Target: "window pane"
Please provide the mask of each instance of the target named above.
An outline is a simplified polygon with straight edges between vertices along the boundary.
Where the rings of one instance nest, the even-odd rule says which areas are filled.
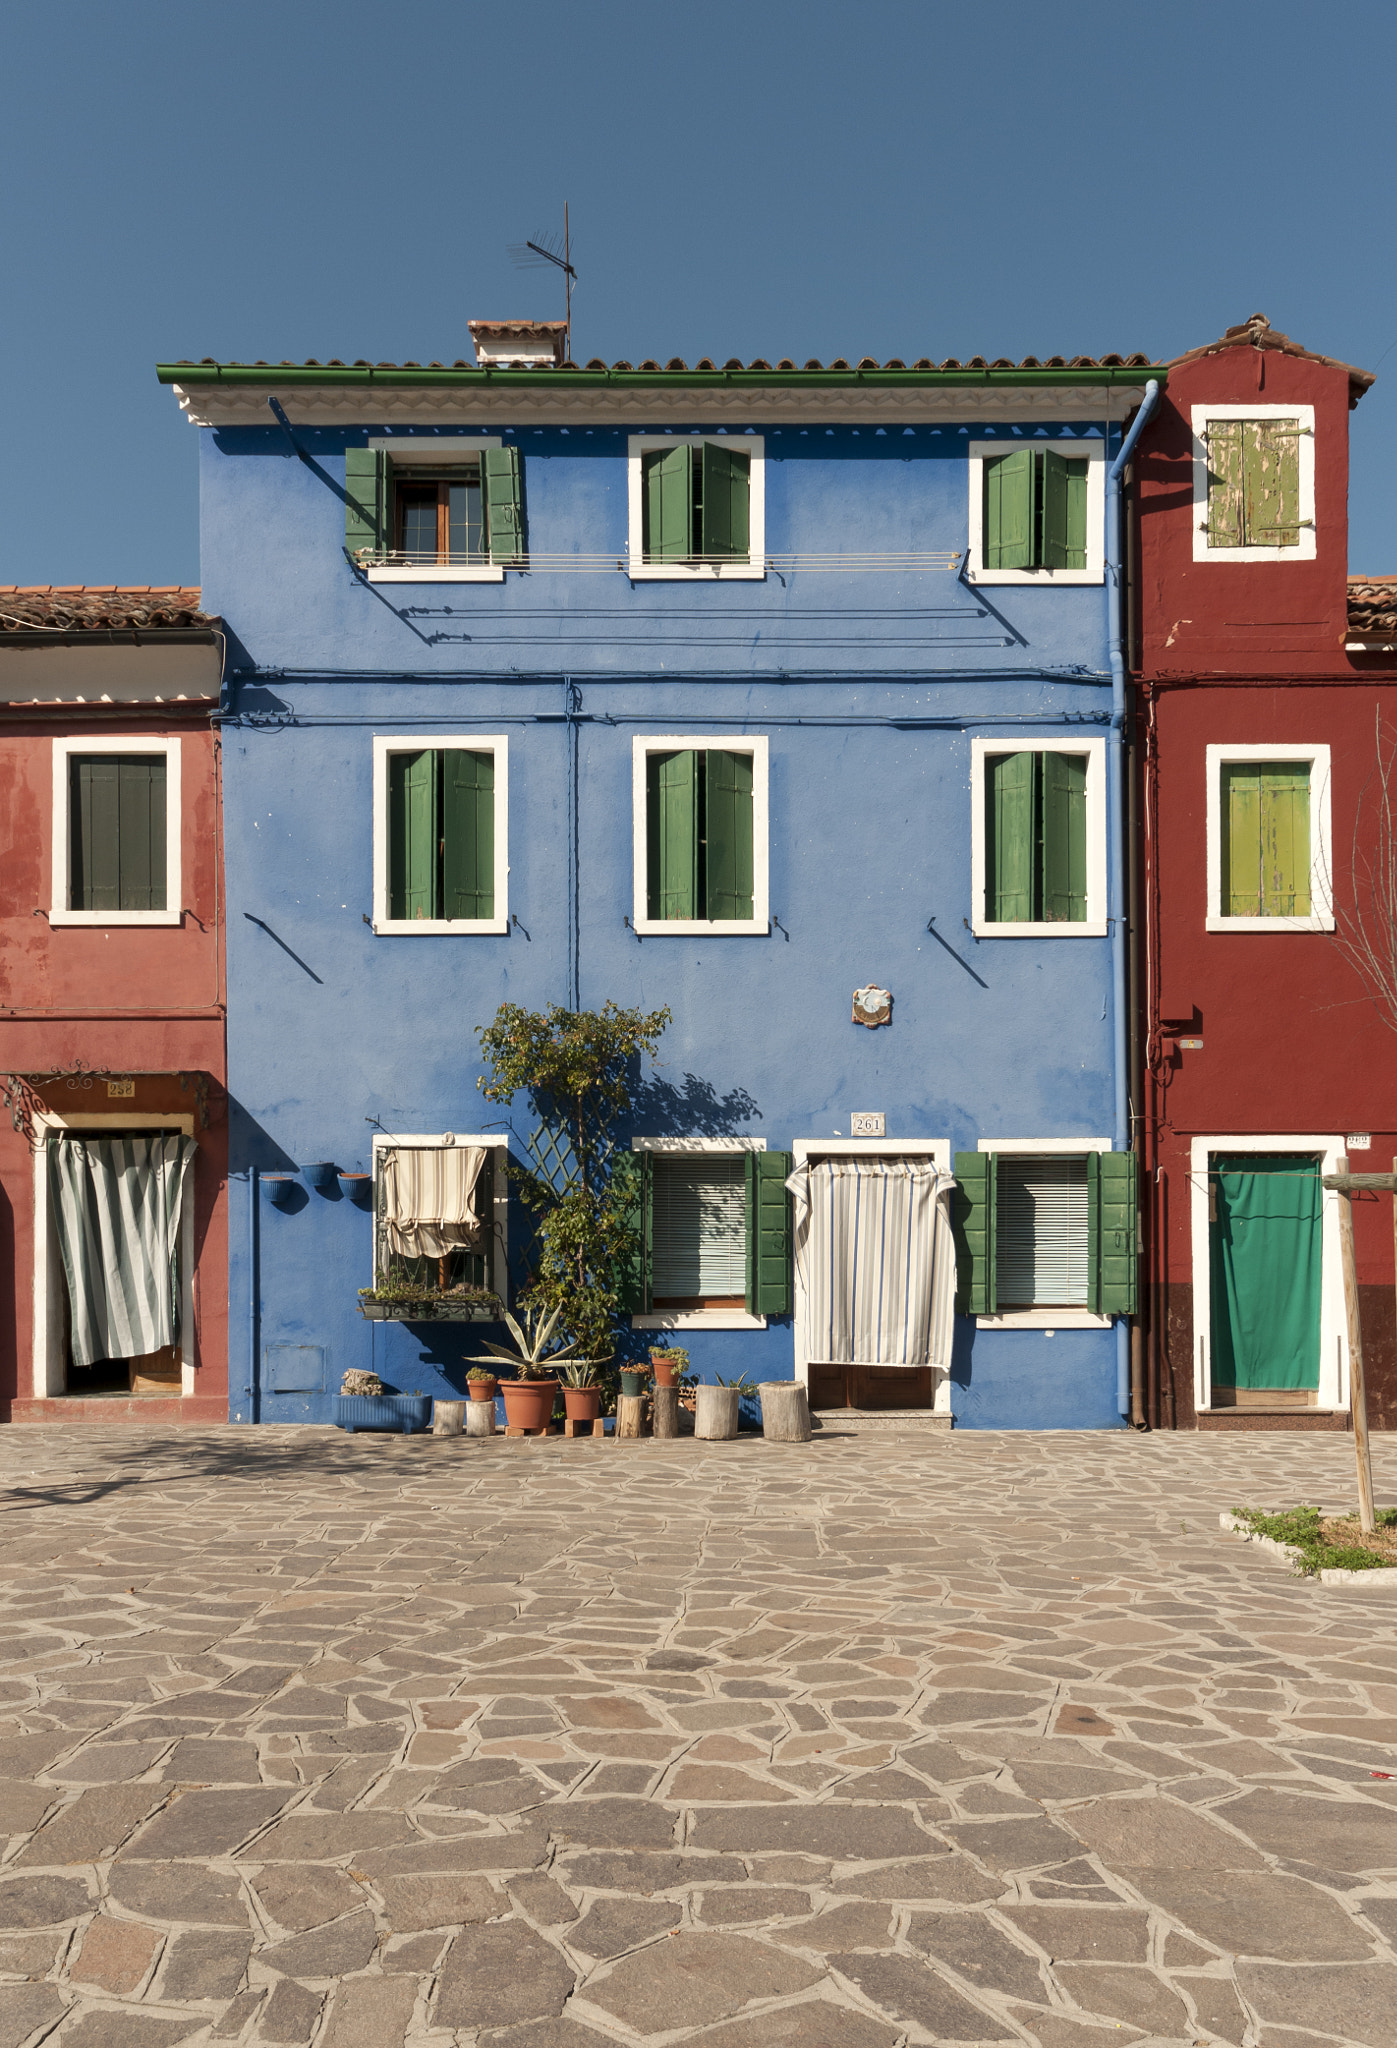
[[[745,1164],[741,1156],[675,1157],[660,1155],[653,1158],[653,1298],[656,1303],[707,1298],[733,1299],[745,1297],[746,1277]]]
[[[1001,1310],[1037,1306],[1086,1306],[1088,1299],[1089,1226],[1087,1163],[1084,1156],[1001,1155],[997,1157],[996,1270],[998,1306]]]
[[[419,487],[409,492],[399,491],[402,551],[412,560],[436,563],[437,557],[437,487],[432,485],[429,492]]]
[[[481,558],[480,507],[480,489],[478,478],[464,482],[448,484],[447,491],[449,535],[449,560],[454,563],[467,563]]]

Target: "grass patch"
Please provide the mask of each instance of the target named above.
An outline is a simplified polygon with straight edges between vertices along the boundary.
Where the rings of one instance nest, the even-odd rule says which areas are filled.
[[[1298,1553],[1297,1568],[1303,1575],[1317,1575],[1321,1569],[1364,1570],[1397,1567],[1397,1508],[1378,1512],[1375,1531],[1367,1535],[1360,1529],[1357,1515],[1324,1517],[1316,1507],[1303,1505],[1290,1510],[1272,1513],[1245,1507],[1233,1508],[1234,1515],[1252,1531],[1294,1548]]]

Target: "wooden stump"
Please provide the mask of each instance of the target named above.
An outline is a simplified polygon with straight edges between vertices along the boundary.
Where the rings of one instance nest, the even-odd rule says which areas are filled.
[[[793,1380],[760,1384],[759,1391],[764,1436],[769,1440],[784,1442],[808,1442],[812,1434],[810,1413],[806,1389],[802,1383]]]
[[[723,1440],[735,1438],[738,1432],[739,1392],[734,1388],[700,1385],[697,1389],[695,1436],[700,1439]]]
[[[653,1433],[656,1439],[668,1439],[677,1438],[679,1434],[679,1387],[655,1385],[652,1391],[653,1417]]]
[[[475,1437],[489,1437],[496,1434],[495,1403],[493,1399],[488,1401],[471,1400],[466,1403],[465,1422],[465,1435]]]
[[[432,1435],[449,1437],[462,1434],[467,1403],[463,1400],[445,1400],[435,1399],[433,1403]]]
[[[645,1423],[646,1396],[618,1396],[615,1434],[617,1438],[640,1438],[647,1434]]]

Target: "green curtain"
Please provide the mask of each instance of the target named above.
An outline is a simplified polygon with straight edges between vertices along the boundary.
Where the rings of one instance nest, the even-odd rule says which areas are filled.
[[[1210,1162],[1210,1245],[1213,1381],[1217,1386],[1256,1389],[1314,1389],[1318,1387],[1322,1256],[1321,1191],[1318,1160],[1312,1155],[1212,1155]]]

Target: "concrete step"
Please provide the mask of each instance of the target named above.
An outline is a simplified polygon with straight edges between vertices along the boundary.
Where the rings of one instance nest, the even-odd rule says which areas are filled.
[[[160,1396],[115,1392],[104,1395],[16,1398],[11,1402],[9,1420],[14,1424],[130,1426],[145,1424],[192,1424],[205,1425],[227,1422],[227,1395]]]
[[[1346,1431],[1351,1427],[1348,1411],[1300,1407],[1288,1404],[1258,1405],[1198,1412],[1196,1420],[1199,1431]]]
[[[921,1433],[948,1433],[953,1427],[953,1416],[947,1413],[921,1408],[900,1410],[821,1409],[812,1413],[812,1421],[817,1428],[841,1432],[911,1431]]]

